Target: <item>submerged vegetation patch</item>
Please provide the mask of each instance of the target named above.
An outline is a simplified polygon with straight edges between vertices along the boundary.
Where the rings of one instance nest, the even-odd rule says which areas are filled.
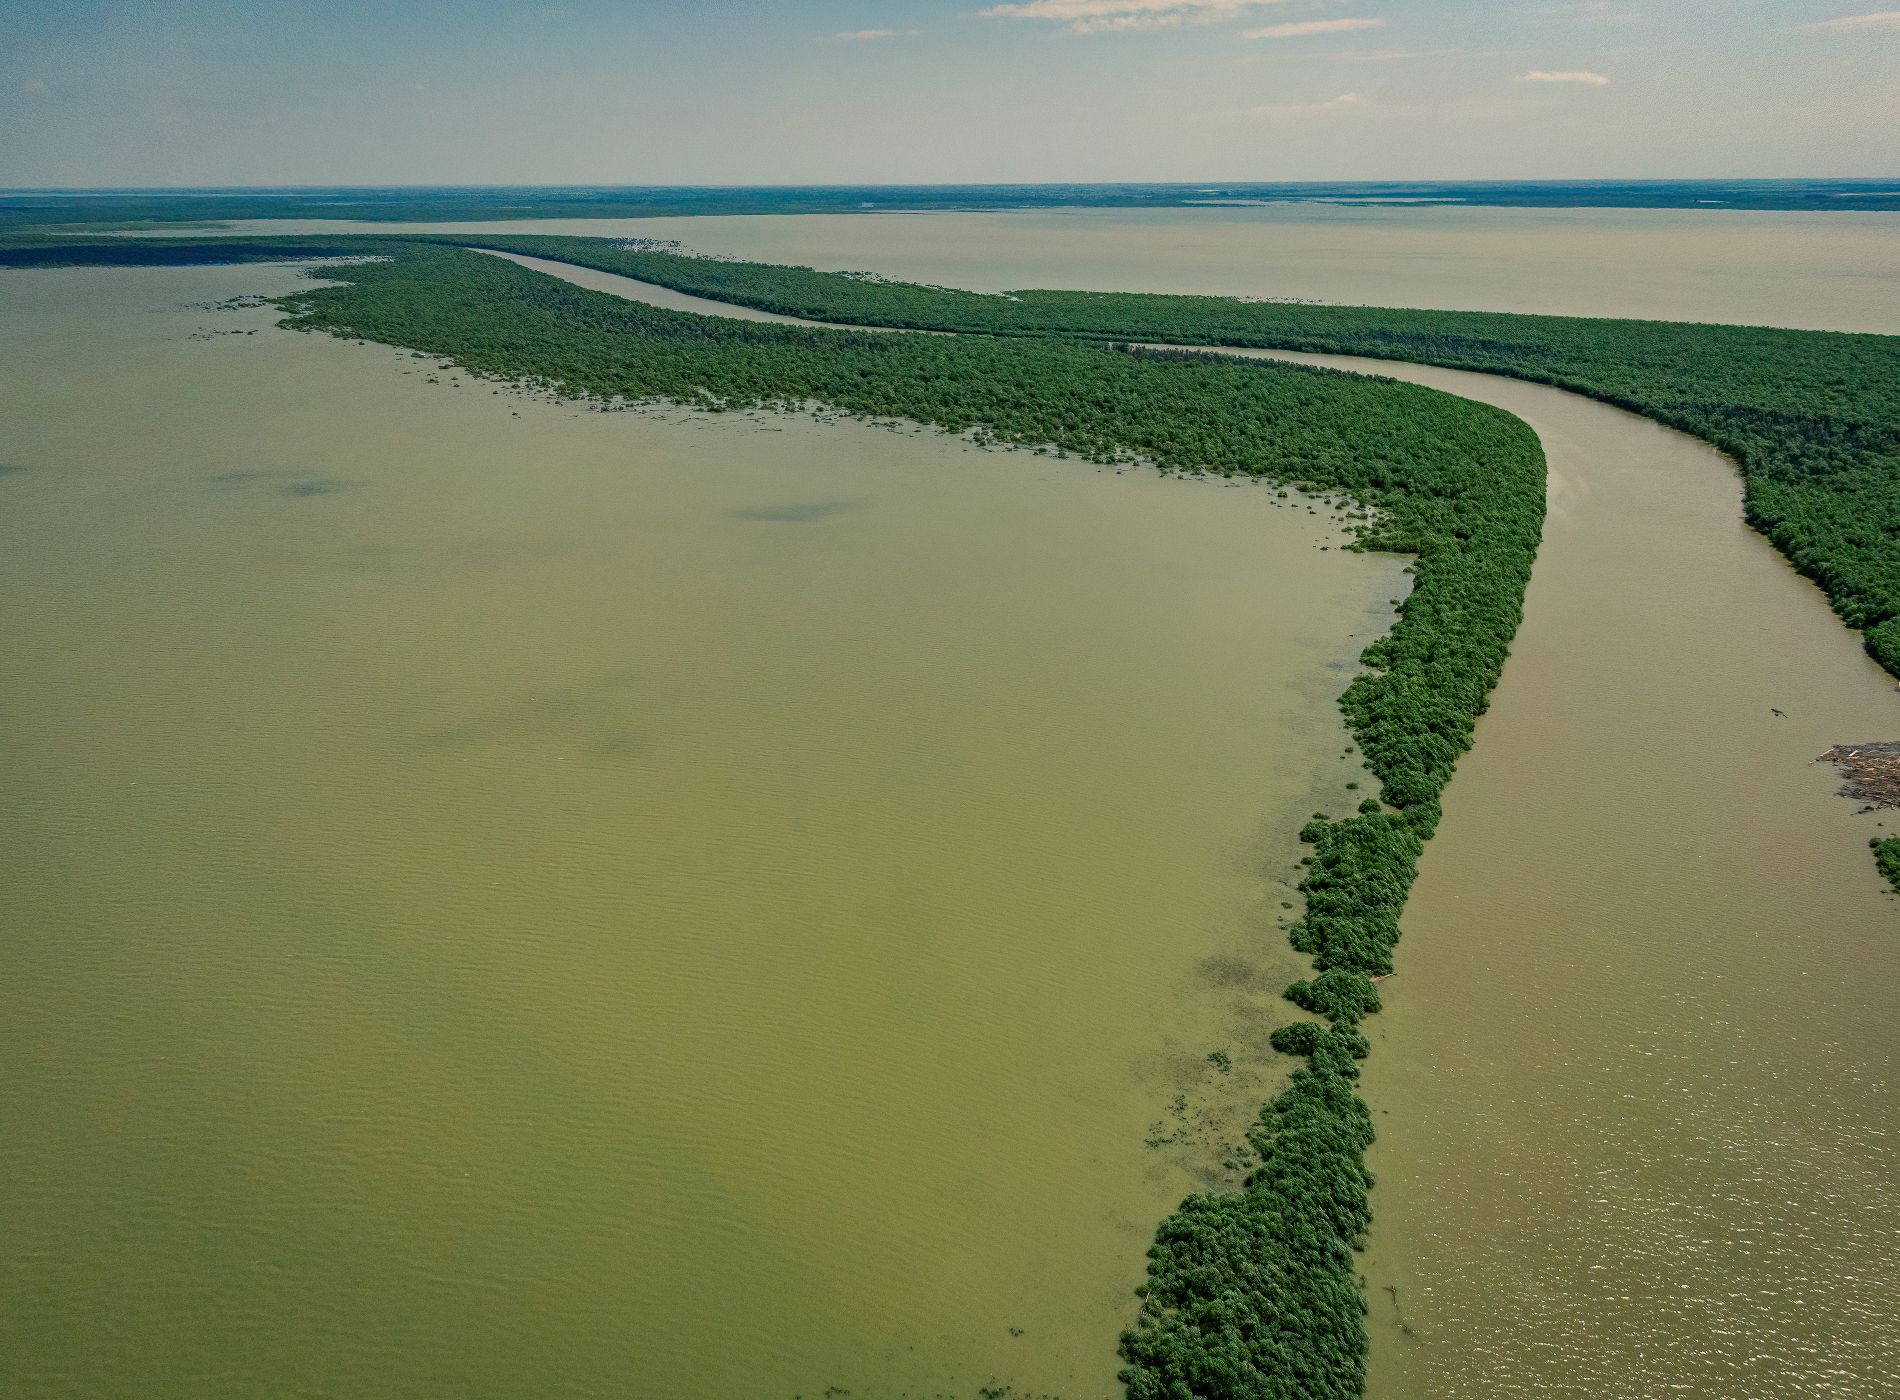
[[[819,522],[850,513],[860,508],[859,503],[851,501],[813,501],[737,508],[727,512],[728,518],[744,521],[797,524]]]

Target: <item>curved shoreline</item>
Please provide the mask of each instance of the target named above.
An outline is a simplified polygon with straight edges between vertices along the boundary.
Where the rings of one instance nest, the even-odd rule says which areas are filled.
[[[1315,852],[1301,887],[1307,911],[1290,932],[1295,949],[1313,956],[1317,976],[1289,987],[1286,998],[1321,1019],[1285,1023],[1270,1038],[1273,1049],[1306,1062],[1267,1105],[1248,1139],[1265,1164],[1249,1180],[1331,1183],[1275,1189],[1192,1196],[1159,1226],[1137,1327],[1122,1338],[1130,1400],[1160,1400],[1185,1382],[1199,1395],[1358,1394],[1364,1385],[1366,1330],[1357,1321],[1366,1307],[1355,1255],[1371,1225],[1364,1155],[1374,1139],[1371,1114],[1355,1088],[1368,1046],[1361,1019],[1381,1008],[1377,985],[1390,976],[1399,918],[1425,842],[1439,822],[1435,783],[1409,794],[1421,804],[1395,815],[1368,800],[1354,818],[1312,821],[1299,835]],[[693,296],[624,276],[499,250],[473,249],[592,290],[680,312],[844,332],[873,328],[807,320]],[[1229,1326],[1210,1314],[1228,1311],[1238,1290],[1254,1295],[1246,1307],[1274,1360],[1209,1340]],[[1235,356],[1314,364],[1318,357],[1252,351]],[[1128,350],[1172,355],[1183,347],[1134,344]],[[1294,1245],[1289,1255],[1245,1244],[1250,1240]],[[1221,356],[1220,347],[1189,347],[1186,354]],[[1320,366],[1365,372],[1372,362]],[[1326,1338],[1331,1355],[1313,1351],[1313,1338]],[[1407,800],[1388,780],[1387,802]],[[1351,692],[1339,702],[1354,723]]]
[[[855,416],[900,419],[1100,463],[1151,462],[1167,470],[1258,477],[1353,502],[1352,548],[1409,556],[1413,587],[1337,702],[1378,792],[1342,817],[1318,814],[1303,828],[1306,908],[1286,934],[1314,971],[1283,994],[1314,1017],[1279,1027],[1271,1047],[1305,1060],[1245,1135],[1254,1166],[1238,1190],[1190,1195],[1157,1230],[1133,1327],[1121,1336],[1122,1380],[1133,1400],[1184,1394],[1356,1400],[1365,1385],[1365,1303],[1356,1260],[1371,1221],[1364,1153],[1372,1138],[1370,1113],[1355,1087],[1368,1045],[1359,1023],[1381,1004],[1371,978],[1388,972],[1421,848],[1441,819],[1440,795],[1469,743],[1518,624],[1545,508],[1545,460],[1534,433],[1507,413],[1411,385],[1285,365],[1268,373],[1237,360],[1046,336],[881,336],[663,312],[452,245],[394,242],[350,245],[386,257],[325,269],[310,291],[281,299],[287,326],[441,356],[470,373],[605,404],[667,399],[713,409],[828,406]]]

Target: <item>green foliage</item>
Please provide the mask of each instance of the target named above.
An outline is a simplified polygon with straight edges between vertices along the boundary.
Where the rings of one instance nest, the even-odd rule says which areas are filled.
[[[1375,976],[1391,972],[1391,953],[1399,938],[1399,920],[1422,849],[1422,834],[1407,816],[1374,811],[1338,821],[1312,821],[1301,831],[1301,838],[1315,847],[1300,888],[1306,899],[1306,912],[1289,932],[1294,948],[1311,955],[1320,973],[1339,971]]]
[[[1152,1249],[1140,1325],[1122,1338],[1128,1400],[1190,1400],[1194,1397],[1230,1397],[1234,1400],[1308,1400],[1359,1395],[1364,1380],[1364,1305],[1352,1252],[1370,1222],[1370,1179],[1362,1160],[1373,1136],[1369,1111],[1354,1089],[1358,1069],[1352,1045],[1341,1035],[1304,1022],[1310,1059],[1264,1112],[1249,1139],[1262,1160],[1240,1192],[1192,1196],[1160,1228]]]
[[[1900,837],[1873,838],[1869,844],[1874,852],[1877,868],[1893,887],[1896,892],[1900,892]]]
[[[1280,1053],[1299,1056],[1310,1056],[1315,1052],[1326,1029],[1317,1022],[1305,1021],[1295,1021],[1276,1027],[1270,1034],[1269,1038],[1272,1048]]]
[[[1295,981],[1285,991],[1286,998],[1303,1009],[1328,1019],[1338,1028],[1352,1029],[1363,1017],[1381,1010],[1381,1002],[1371,981],[1362,973],[1337,969],[1320,974],[1316,979]]]

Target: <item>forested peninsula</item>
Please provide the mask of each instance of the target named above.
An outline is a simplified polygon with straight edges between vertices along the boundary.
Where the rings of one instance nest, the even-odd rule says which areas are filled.
[[[1544,515],[1544,461],[1535,434],[1503,411],[1408,384],[1286,365],[1127,348],[1125,341],[1250,345],[1410,359],[1525,377],[1588,393],[1698,434],[1735,455],[1748,479],[1749,518],[1827,591],[1882,664],[1900,675],[1900,580],[1891,545],[1900,524],[1900,340],[1886,337],[1525,316],[1248,303],[1216,298],[1041,292],[991,296],[785,268],[711,261],[591,239],[469,236],[453,242],[553,258],[724,300],[821,320],[970,333],[911,337],[764,325],[665,311],[590,291],[434,239],[345,237],[0,245],[0,265],[372,255],[378,259],[324,267],[325,281],[284,300],[289,326],[440,355],[474,373],[606,403],[666,399],[710,408],[828,406],[1106,461],[1140,459],[1170,470],[1249,475],[1347,498],[1363,510],[1355,547],[1411,554],[1414,585],[1391,632],[1368,648],[1340,707],[1382,790],[1353,813],[1318,817],[1300,833],[1312,847],[1292,939],[1314,968],[1285,994],[1311,1016],[1275,1031],[1274,1048],[1304,1060],[1248,1136],[1260,1159],[1239,1191],[1191,1196],[1158,1230],[1135,1325],[1122,1337],[1123,1379],[1133,1400],[1207,1396],[1349,1399],[1364,1389],[1366,1308],[1354,1255],[1369,1224],[1371,1118],[1356,1088],[1364,1017],[1376,1011],[1419,856],[1438,823],[1440,796],[1485,707],[1519,620]]]
[[[1158,1231],[1137,1323],[1122,1340],[1130,1396],[1355,1397],[1362,1391],[1367,1341],[1355,1250],[1371,1221],[1363,1154],[1373,1130],[1355,1083],[1367,1044],[1357,1024],[1380,1004],[1371,978],[1391,971],[1399,916],[1445,785],[1499,674],[1520,613],[1544,514],[1544,461],[1534,433],[1506,413],[1415,386],[1285,366],[1135,352],[1058,337],[897,336],[752,324],[662,310],[588,291],[499,260],[438,245],[325,272],[344,281],[288,299],[293,325],[445,355],[471,371],[607,400],[672,399],[711,407],[828,405],[861,415],[902,418],[1105,461],[1135,456],[1169,469],[1250,474],[1347,495],[1369,509],[1359,547],[1414,554],[1414,586],[1390,635],[1370,647],[1341,707],[1384,794],[1355,813],[1312,822],[1302,834],[1314,846],[1294,945],[1312,955],[1316,975],[1286,993],[1315,1017],[1277,1032],[1274,1047],[1307,1058],[1249,1135],[1261,1159],[1238,1193],[1192,1196]]]

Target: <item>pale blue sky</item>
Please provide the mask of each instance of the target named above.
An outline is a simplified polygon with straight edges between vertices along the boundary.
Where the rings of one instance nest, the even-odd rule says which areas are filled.
[[[366,0],[5,0],[0,18],[0,186],[388,183],[725,183],[1900,175],[1900,0],[1025,0],[827,0],[771,4],[762,0],[370,3]]]

